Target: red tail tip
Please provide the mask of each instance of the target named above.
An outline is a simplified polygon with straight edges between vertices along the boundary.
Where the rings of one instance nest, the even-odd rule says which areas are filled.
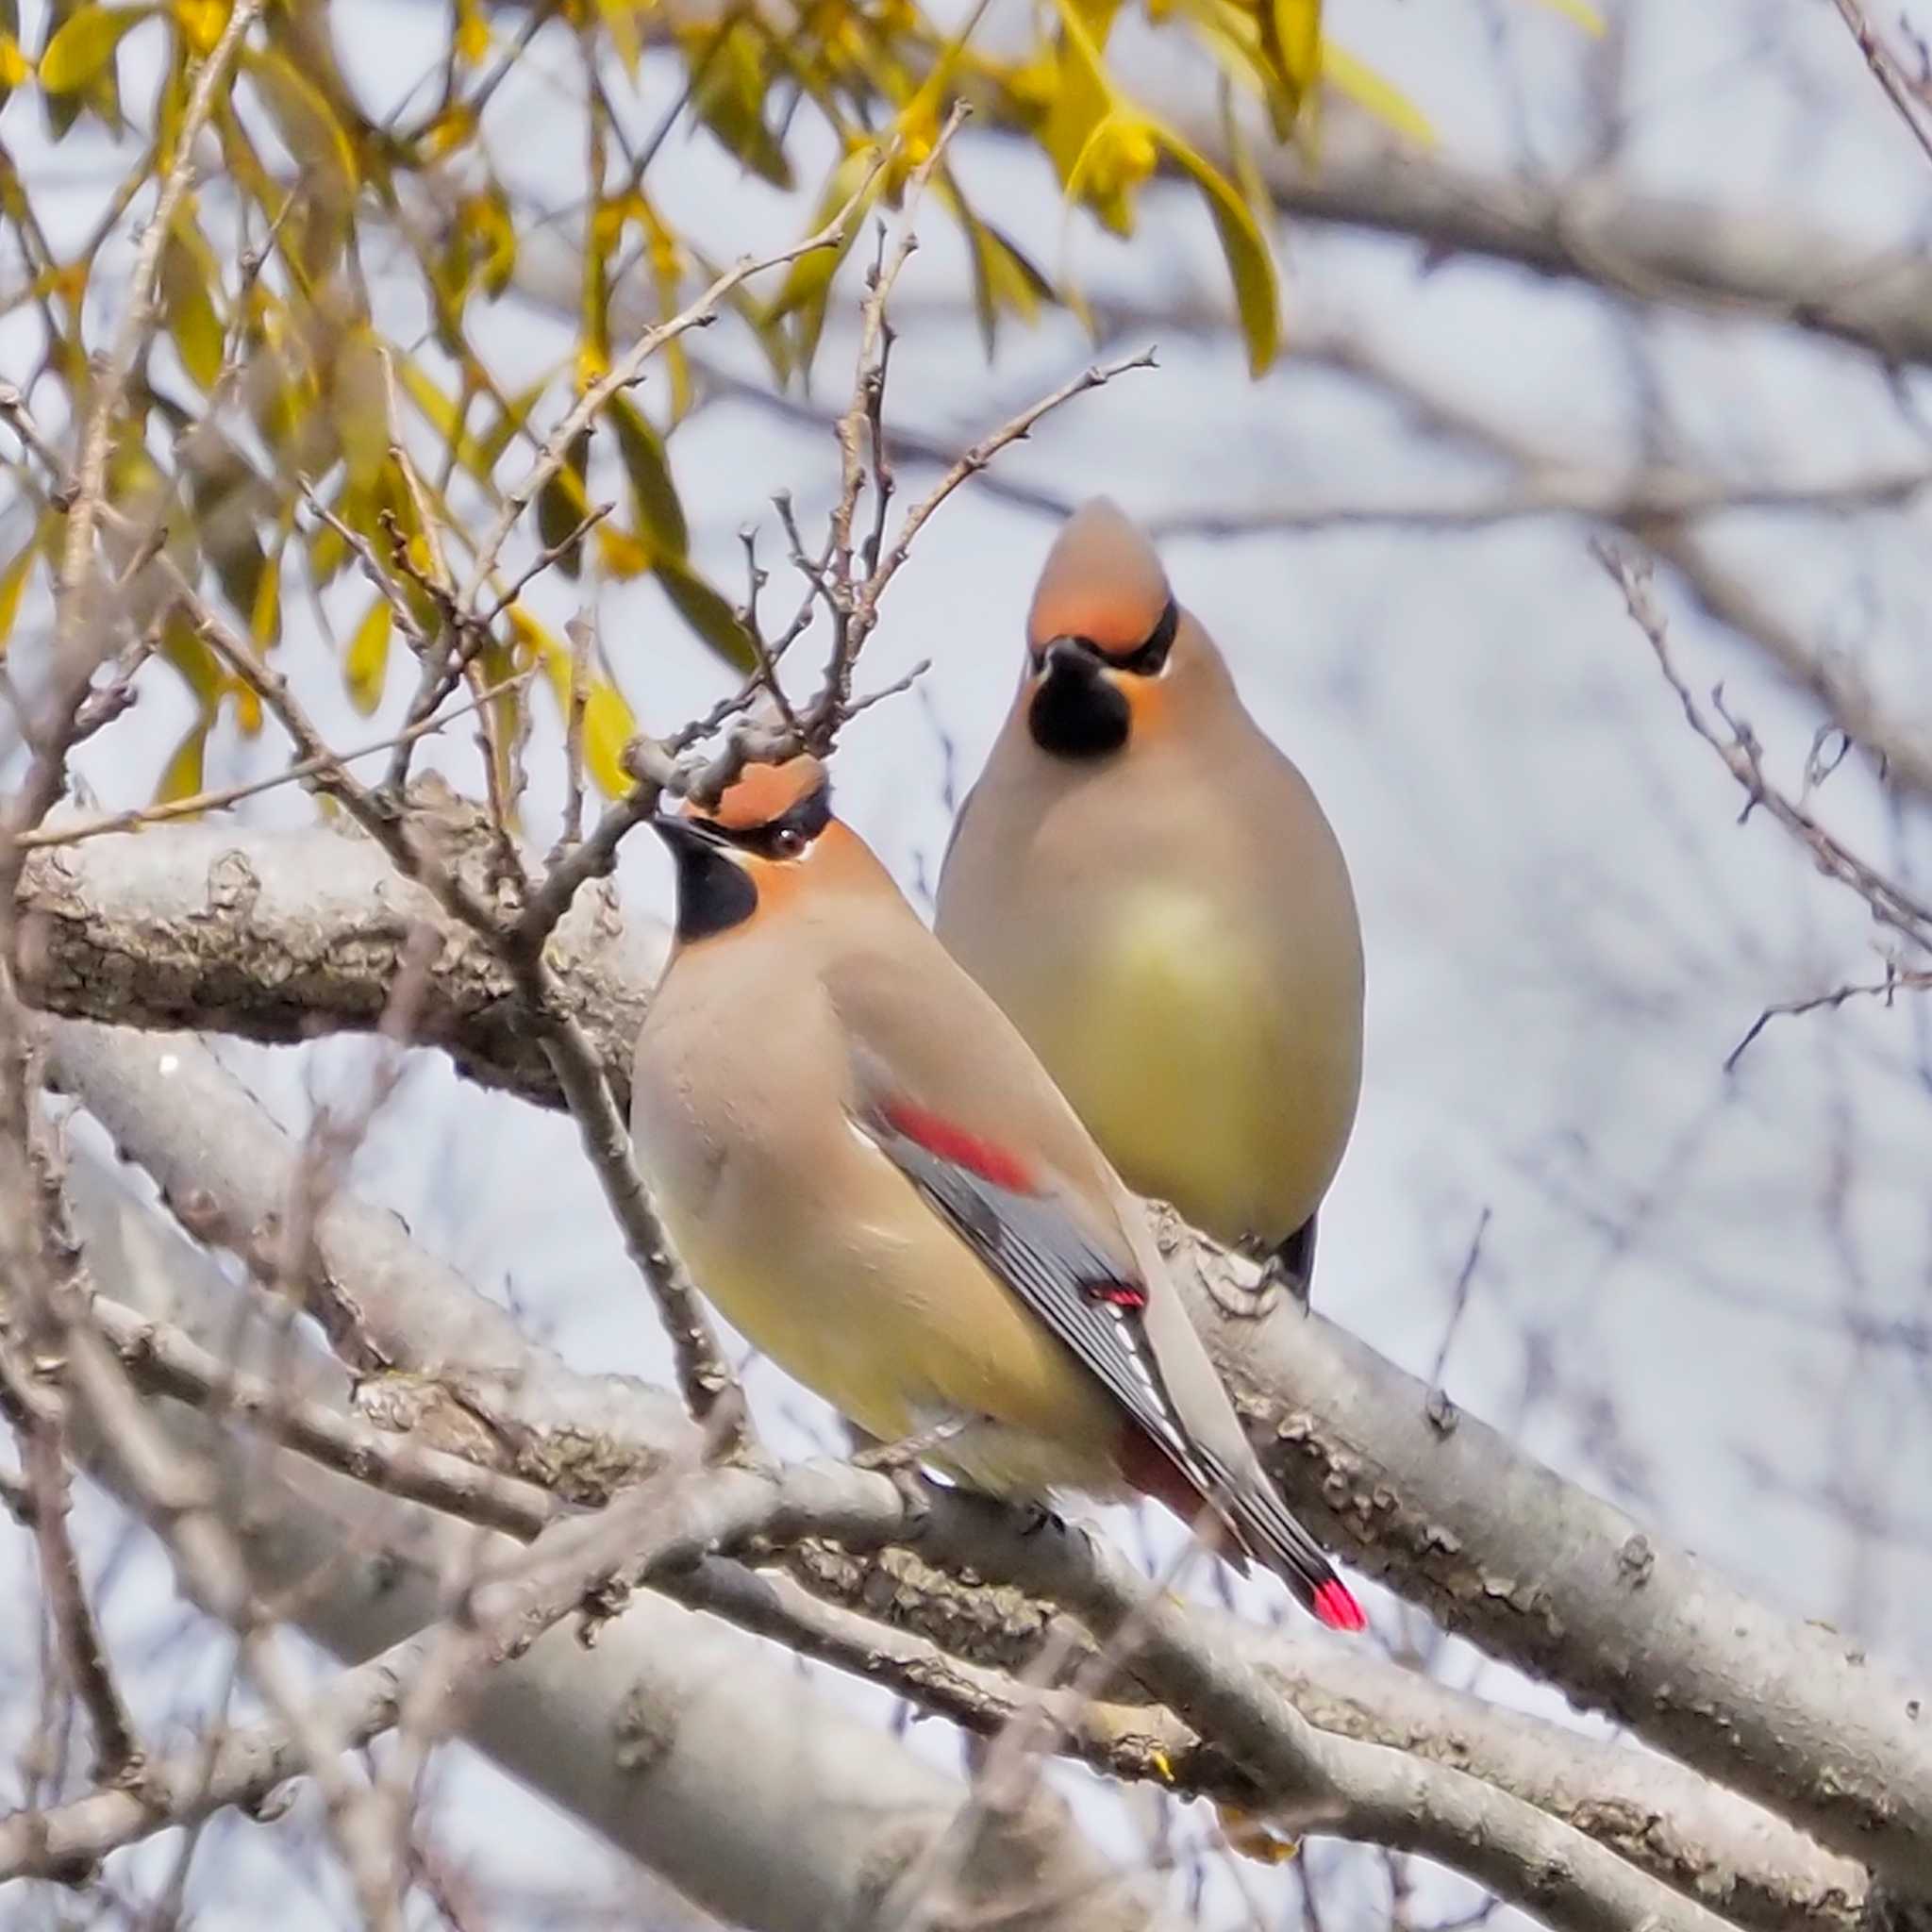
[[[1319,1620],[1329,1627],[1347,1632],[1360,1632],[1368,1627],[1365,1613],[1345,1586],[1338,1578],[1330,1578],[1313,1593],[1312,1607]]]

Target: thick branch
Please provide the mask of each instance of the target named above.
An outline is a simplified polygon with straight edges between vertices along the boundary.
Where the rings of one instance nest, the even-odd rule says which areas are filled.
[[[1278,1437],[1274,1466],[1297,1503],[1322,1514],[1343,1545],[1487,1649],[1558,1684],[1581,1702],[1616,1711],[1639,1736],[1801,1823],[1847,1857],[1881,1865],[1904,1890],[1925,1890],[1932,1847],[1932,1743],[1910,1720],[1908,1692],[1820,1629],[1751,1604],[1693,1557],[1645,1539],[1624,1516],[1555,1475],[1472,1420],[1445,1438],[1430,1422],[1422,1386],[1324,1322],[1283,1312],[1268,1323],[1218,1323],[1215,1341]],[[90,860],[124,843],[109,837],[69,854],[67,934],[83,934],[119,917]],[[608,1066],[622,1064],[632,1037],[586,1018]],[[228,919],[199,899],[198,940],[211,957]],[[609,998],[606,1011],[640,1011],[644,989],[634,981],[628,997]],[[140,860],[129,853],[115,859],[139,902]],[[257,844],[266,877],[294,874],[270,861],[277,841]],[[244,944],[266,946],[259,916],[242,927]],[[88,984],[77,970],[64,980],[71,1002]],[[360,1010],[311,1019],[367,1024]],[[177,1197],[192,1181],[157,1174]],[[463,1047],[473,1063],[483,1041],[469,1034]],[[164,1170],[175,1157],[163,1146],[150,1151]]]
[[[427,923],[444,936],[413,1021],[417,1039],[442,1047],[464,1074],[554,1108],[563,1104],[557,1078],[508,973],[476,936],[444,914],[425,890],[398,879],[381,850],[361,835],[322,827],[301,833],[263,833],[215,824],[107,837],[30,856],[21,890],[23,993],[49,1010],[131,1025],[212,1029],[268,1043],[297,1043],[324,1031],[374,1029],[383,1013],[411,930]],[[622,924],[609,888],[597,884],[582,890],[547,941],[546,958],[571,989],[575,1014],[601,1043],[635,1038],[662,951],[662,936],[641,923]],[[628,1105],[628,1053],[605,1056],[620,1107]]]
[[[870,1724],[826,1701],[744,1638],[648,1595],[638,1600],[588,1649],[560,1626],[476,1682],[466,1707],[465,1735],[502,1764],[724,1918],[766,1932],[876,1926],[885,1893],[955,1823],[966,1792]],[[168,1428],[275,1505],[251,1510],[237,1527],[262,1589],[288,1592],[313,1637],[349,1660],[385,1652],[384,1672],[339,1681],[329,1694],[330,1714],[345,1725],[379,1728],[393,1721],[394,1652],[441,1613],[451,1585],[516,1556],[498,1541],[286,1456],[264,1457],[172,1405],[158,1407]],[[945,1907],[965,1922],[998,1904],[1026,1932],[1141,1932],[1150,1910],[1077,1837],[1059,1805],[1042,1792],[1005,1816],[989,1818],[959,1867]],[[249,1335],[234,1289],[204,1256],[138,1206],[108,1174],[77,1157],[71,1188],[92,1271],[128,1302],[227,1349]],[[0,1824],[0,1844],[44,1871],[37,1846],[58,1842],[66,1864],[175,1822],[163,1809],[104,1808],[97,1798],[42,1819]],[[299,1398],[341,1406],[345,1378],[324,1357],[283,1338],[275,1351]],[[244,1781],[274,1737],[252,1736],[230,1776]],[[341,1562],[343,1548],[387,1548],[392,1562]]]
[[[1611,1713],[1641,1739],[1795,1822],[1841,1853],[1883,1870],[1906,1891],[1932,1891],[1932,1735],[1921,1716],[1923,1698],[1827,1626],[1782,1615],[1742,1595],[1707,1564],[1648,1533],[1622,1511],[1562,1479],[1320,1314],[1283,1305],[1266,1320],[1213,1323],[1208,1341],[1266,1441],[1269,1467],[1340,1547],[1483,1650],[1562,1689],[1575,1704]],[[1205,1253],[1170,1221],[1162,1238],[1196,1269],[1195,1285],[1238,1264]]]
[[[378,1456],[365,1432],[326,1421],[311,1404],[281,1404],[272,1429],[322,1459],[530,1535],[551,1518],[527,1487],[475,1480],[425,1441],[486,1455],[589,1501],[697,1451],[693,1434],[675,1403],[615,1378],[578,1377],[535,1349],[523,1377],[508,1372],[515,1340],[503,1316],[410,1243],[391,1219],[338,1194],[317,1230],[329,1267],[363,1266],[362,1319],[384,1350],[412,1371],[432,1366],[465,1394],[458,1408],[440,1383],[408,1377],[401,1408],[386,1397],[375,1413],[411,1430]],[[1819,1851],[1789,1827],[1690,1772],[1464,1697],[1365,1654],[1343,1657],[1310,1635],[1258,1632],[1210,1615],[1211,1637],[1283,1684],[1322,1727],[1466,1769],[1567,1821],[1657,1877],[1744,1922],[1780,1928],[1804,1912],[1824,1924],[1856,1925],[1867,1892],[1860,1868]],[[774,1585],[713,1560],[670,1582],[675,1595],[837,1661],[959,1720],[996,1727],[1008,1709],[939,1652],[1032,1675],[1048,1645],[1067,1646],[1049,1606],[1022,1589],[968,1584],[901,1548],[864,1554],[815,1540],[789,1552],[790,1566],[814,1591],[864,1613],[808,1629],[773,1598]],[[261,1195],[282,1192],[295,1151],[199,1042],[75,1024],[54,1029],[52,1064],[170,1192],[209,1219],[247,1221]],[[1179,1787],[1227,1797],[1230,1759],[1209,1747],[1176,1753],[1172,1715],[1123,1708],[1068,1729],[1068,1747],[1127,1776],[1154,1771],[1153,1750],[1167,1750]],[[102,1325],[143,1380],[184,1392],[215,1380],[206,1351],[185,1350],[104,1307]],[[239,1365],[226,1385],[244,1411],[261,1413],[260,1391]],[[463,1366],[471,1347],[482,1350],[483,1372]]]

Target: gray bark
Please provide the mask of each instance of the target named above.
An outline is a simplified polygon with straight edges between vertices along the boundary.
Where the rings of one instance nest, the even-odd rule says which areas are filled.
[[[968,1790],[814,1689],[754,1641],[654,1596],[641,1596],[587,1650],[567,1626],[552,1628],[524,1657],[491,1672],[466,1700],[462,1733],[495,1760],[716,1914],[763,1932],[809,1932],[872,1926],[892,1884],[957,1824]],[[175,1440],[211,1457],[240,1485],[272,1484],[273,1507],[253,1507],[239,1524],[258,1590],[291,1590],[303,1628],[353,1664],[408,1641],[443,1613],[447,1584],[514,1546],[279,1453],[266,1458],[172,1403],[163,1407]],[[1010,1812],[986,1811],[939,1896],[932,1924],[966,1926],[997,1910],[1000,1924],[1044,1932],[1126,1932],[1157,1923],[1148,1902],[1087,1847],[1058,1800],[1039,1790]],[[205,1255],[158,1222],[86,1156],[76,1157],[70,1184],[92,1273],[104,1290],[225,1350],[248,1330],[242,1295]],[[308,1397],[346,1403],[346,1377],[325,1356],[304,1347],[292,1382]],[[333,1693],[377,1725],[398,1659]],[[60,1837],[68,1860],[79,1850],[83,1820]],[[267,1752],[269,1774],[291,1761]]]

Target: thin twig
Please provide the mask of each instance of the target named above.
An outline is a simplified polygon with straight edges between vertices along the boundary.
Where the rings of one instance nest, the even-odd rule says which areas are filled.
[[[133,808],[74,824],[39,828],[21,834],[16,841],[24,850],[70,845],[103,835],[139,829],[219,809],[290,784],[300,783],[328,771],[434,734],[527,682],[535,675],[534,667],[490,688],[477,698],[391,736],[344,751],[302,759],[272,776],[142,808]]]
[[[105,468],[112,426],[141,346],[153,324],[156,278],[160,256],[190,182],[195,144],[227,79],[229,67],[263,0],[238,0],[216,43],[203,64],[176,133],[174,153],[162,174],[155,208],[139,241],[119,325],[95,382],[78,444],[59,572],[56,654],[64,658],[75,641],[82,616],[84,585],[92,565],[94,529],[106,494]]]
[[[461,601],[465,608],[474,609],[507,539],[535,496],[563,467],[569,448],[619,391],[634,383],[650,358],[667,344],[692,328],[709,324],[724,298],[749,278],[840,242],[856,210],[864,205],[875,177],[888,158],[881,153],[849,200],[825,225],[800,242],[763,258],[744,258],[715,279],[693,302],[675,315],[645,331],[599,380],[588,388],[549,436],[529,470],[508,492],[477,550],[472,580]]]
[[[1774,1018],[1801,1016],[1822,1010],[1836,1010],[1855,999],[1876,998],[1890,1006],[1900,991],[1932,991],[1932,971],[1906,970],[1889,963],[1885,978],[1877,982],[1842,985],[1828,992],[1766,1007],[1722,1063],[1725,1074],[1734,1074],[1743,1055]]]
[[[1927,159],[1932,159],[1932,134],[1921,118],[1921,107],[1897,60],[1868,20],[1859,0],[1836,0],[1837,8],[1874,78]]]
[[[1711,706],[1728,731],[1728,737],[1710,723],[1675,666],[1670,647],[1666,621],[1651,588],[1649,566],[1630,560],[1607,542],[1597,541],[1591,550],[1623,595],[1627,611],[1649,644],[1692,730],[1715,751],[1748,796],[1743,817],[1759,805],[1809,851],[1819,870],[1859,895],[1876,921],[1902,934],[1919,948],[1932,952],[1932,908],[1903,886],[1866,862],[1824,828],[1811,812],[1774,788],[1764,772],[1761,746],[1748,725],[1725,708],[1721,687],[1712,693]]]

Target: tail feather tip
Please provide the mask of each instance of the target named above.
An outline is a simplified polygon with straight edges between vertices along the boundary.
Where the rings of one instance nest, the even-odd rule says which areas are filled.
[[[1314,1613],[1325,1626],[1346,1632],[1358,1633],[1368,1628],[1366,1615],[1353,1595],[1339,1578],[1332,1576],[1315,1590],[1310,1603]]]

